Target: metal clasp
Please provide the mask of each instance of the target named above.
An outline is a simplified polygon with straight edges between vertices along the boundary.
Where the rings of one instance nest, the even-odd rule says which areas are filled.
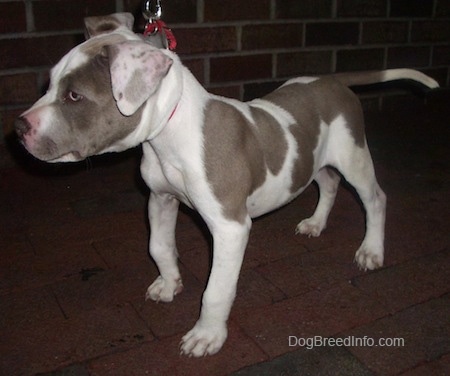
[[[162,14],[162,10],[161,1],[159,0],[148,0],[143,2],[142,11],[143,16],[147,21],[147,25],[152,23],[155,21],[160,20]],[[157,27],[152,34],[156,34],[158,31]]]

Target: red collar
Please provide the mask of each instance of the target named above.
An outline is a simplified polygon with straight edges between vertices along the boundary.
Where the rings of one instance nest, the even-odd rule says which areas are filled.
[[[171,120],[175,113],[178,105],[178,103],[177,103],[172,111],[168,120],[169,121]]]

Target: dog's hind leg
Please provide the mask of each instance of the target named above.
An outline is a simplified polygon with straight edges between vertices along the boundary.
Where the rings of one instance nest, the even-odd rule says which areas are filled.
[[[314,179],[317,183],[319,188],[319,201],[313,215],[309,218],[303,220],[296,226],[296,234],[302,234],[315,237],[319,236],[326,227],[328,216],[334,203],[340,180],[340,176],[332,169],[324,166],[317,174]]]

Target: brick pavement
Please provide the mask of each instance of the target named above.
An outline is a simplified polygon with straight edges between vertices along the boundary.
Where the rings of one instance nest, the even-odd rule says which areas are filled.
[[[348,189],[341,187],[327,230],[317,239],[295,236],[294,229],[299,220],[313,212],[317,194],[314,185],[288,206],[255,221],[242,271],[237,299],[230,318],[228,339],[221,353],[205,359],[189,359],[179,356],[178,346],[181,336],[196,322],[201,296],[209,271],[210,239],[200,219],[188,209],[183,209],[178,219],[177,238],[185,290],[170,305],[144,301],[145,290],[157,275],[156,267],[147,255],[148,226],[145,216],[147,190],[138,176],[138,150],[121,155],[94,158],[88,163],[60,166],[43,166],[29,159],[0,171],[0,355],[0,375],[22,375],[276,375],[325,374],[382,375],[445,375],[450,373],[449,276],[449,149],[450,143],[448,98],[430,98],[428,105],[414,108],[398,108],[395,112],[367,114],[367,131],[380,183],[388,196],[386,243],[386,265],[378,271],[362,272],[352,262],[353,255],[363,236],[364,218],[361,208]],[[345,346],[341,347],[289,347],[288,336],[313,337],[404,338],[404,346],[386,347]]]

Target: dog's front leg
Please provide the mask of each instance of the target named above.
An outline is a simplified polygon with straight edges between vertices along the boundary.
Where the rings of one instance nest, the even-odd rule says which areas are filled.
[[[192,329],[181,339],[181,354],[198,357],[215,354],[220,350],[227,337],[227,322],[236,293],[237,284],[251,225],[249,216],[243,224],[236,222],[222,220],[220,224],[210,227],[213,237],[213,263],[207,287],[203,295],[200,318]]]
[[[160,274],[156,279],[149,287],[146,294],[146,299],[151,299],[155,301],[171,302],[175,296],[182,291],[183,287],[182,282],[177,263],[178,255],[175,242],[175,231],[179,202],[175,197],[169,194],[156,194],[152,192],[150,196],[148,209],[151,232],[149,246],[150,255],[153,257],[159,270]]]

